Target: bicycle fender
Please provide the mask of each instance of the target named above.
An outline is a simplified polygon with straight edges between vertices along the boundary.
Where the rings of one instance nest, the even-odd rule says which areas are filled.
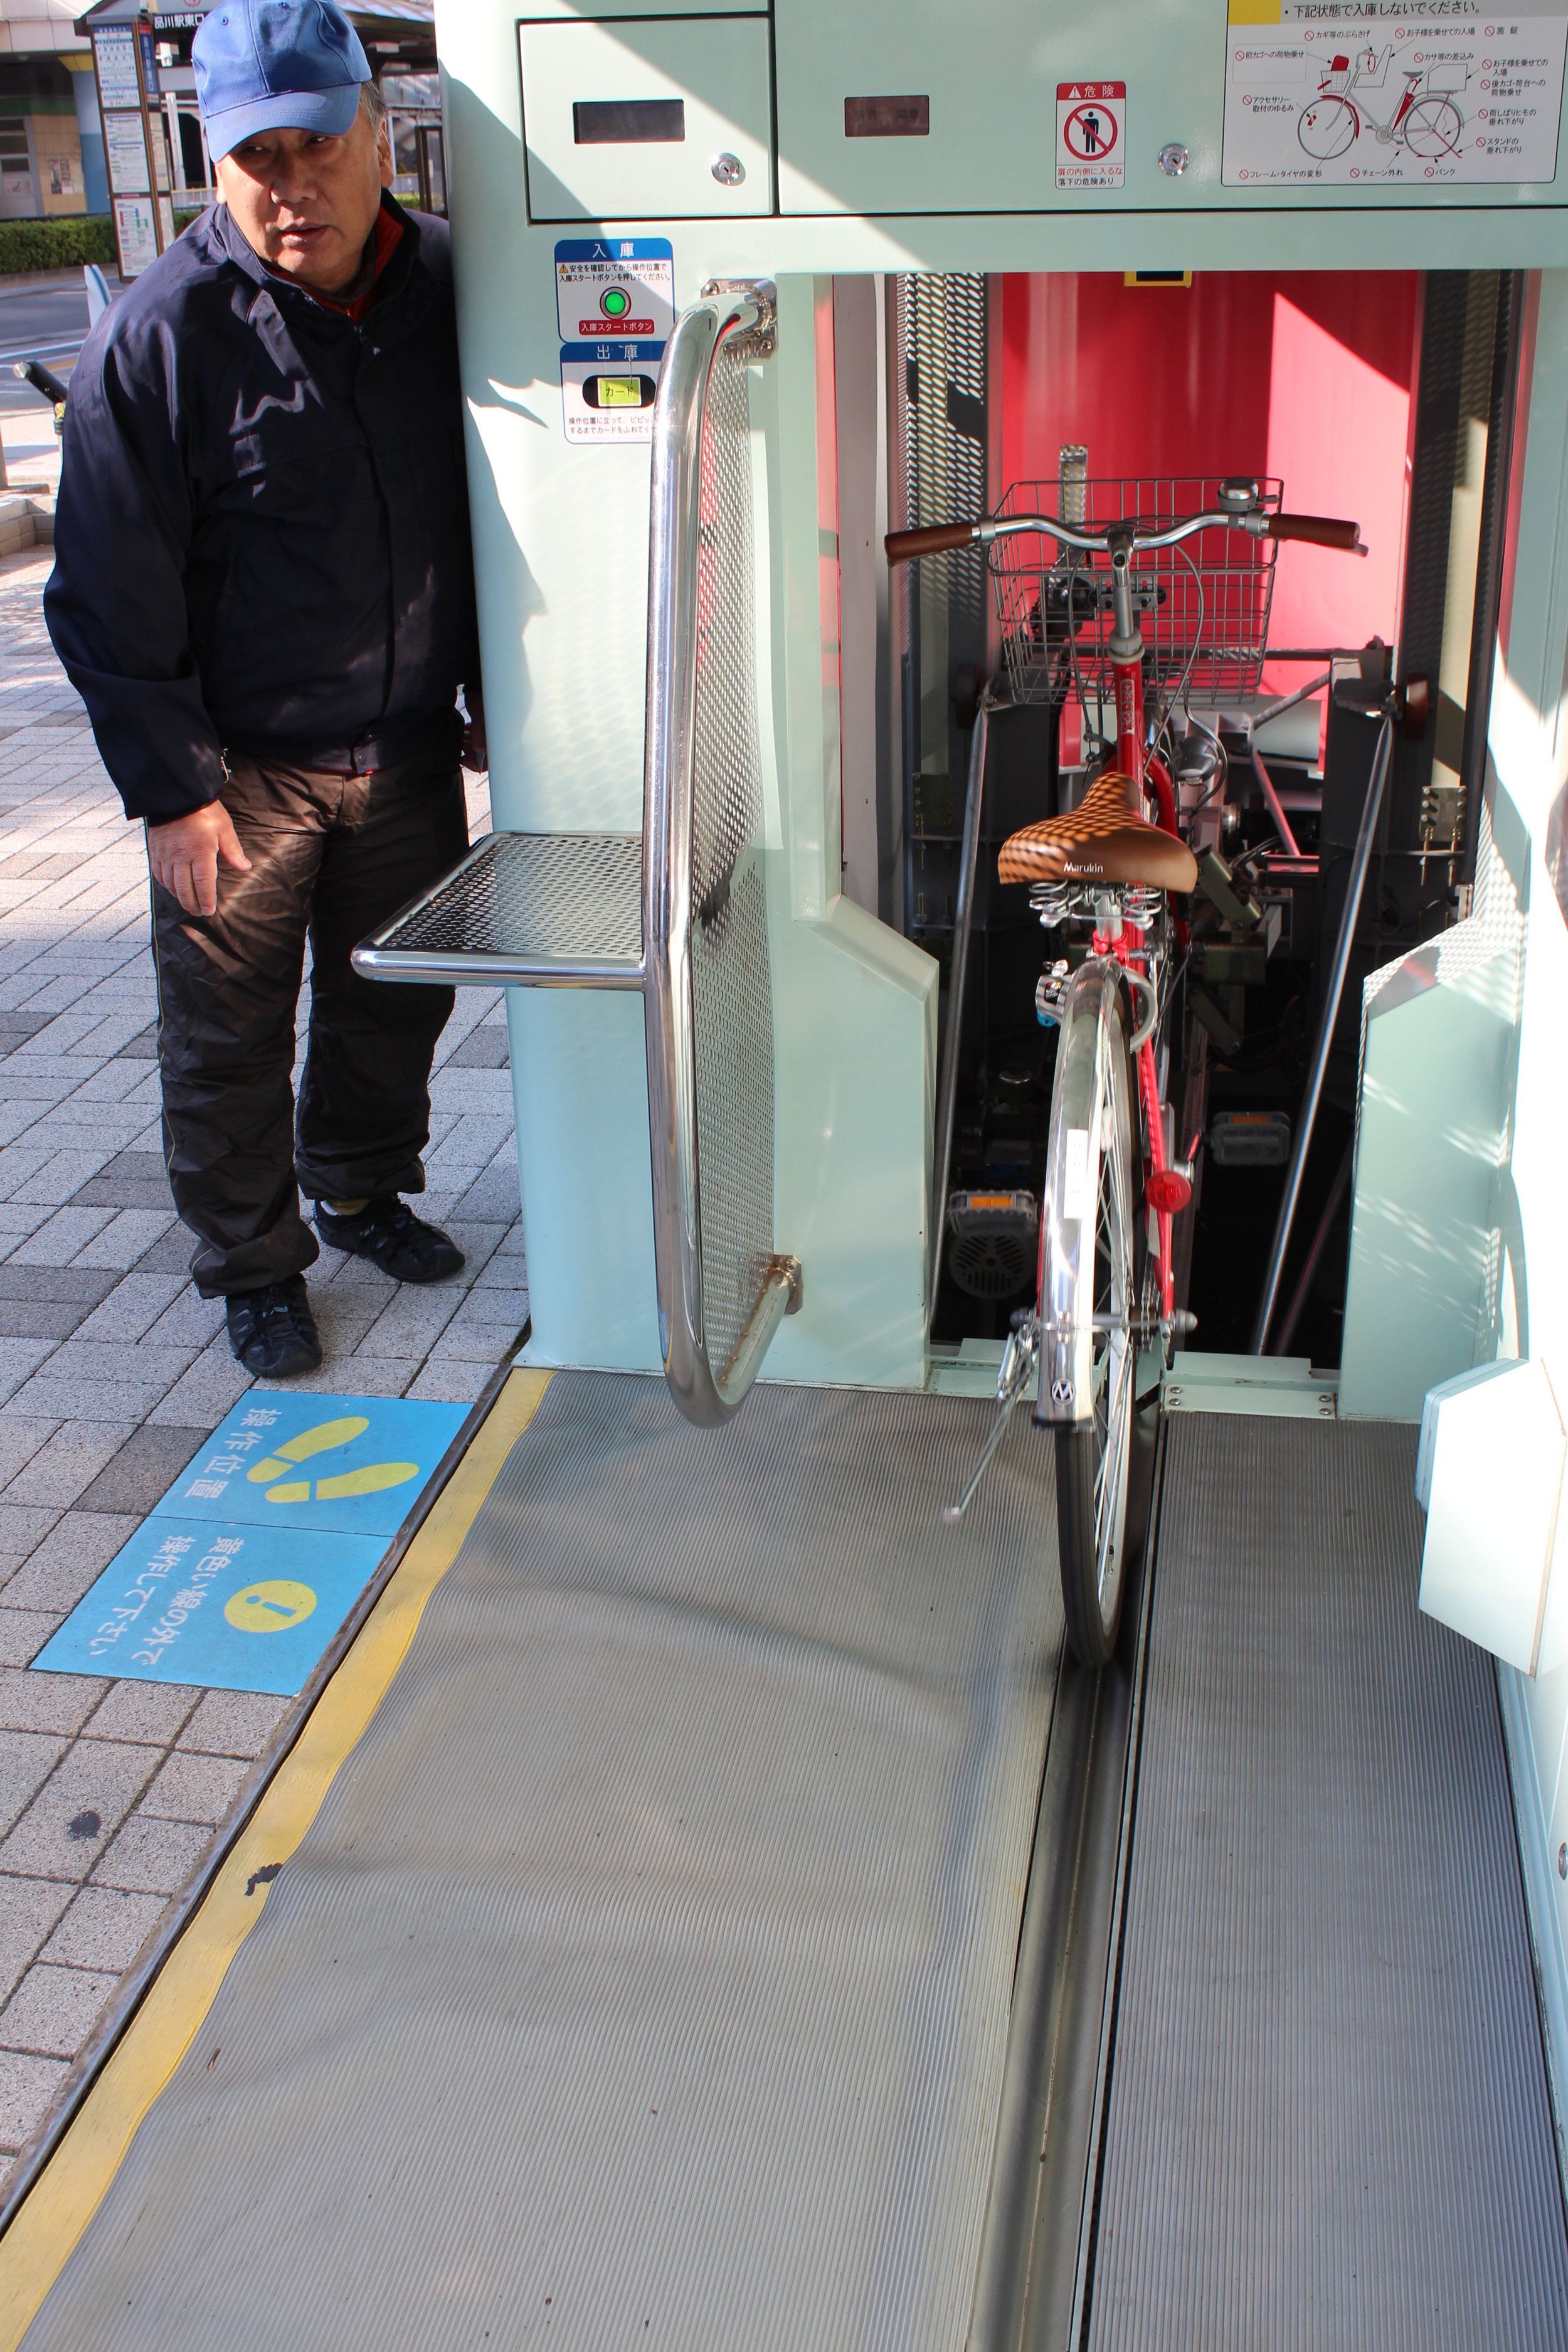
[[[1053,1426],[1092,1422],[1094,1236],[1101,1151],[1100,1077],[1102,1054],[1114,1049],[1126,1055],[1120,966],[1110,959],[1090,958],[1071,978],[1062,999],[1041,1217],[1040,1297],[1041,1339],[1039,1390],[1035,1421]]]

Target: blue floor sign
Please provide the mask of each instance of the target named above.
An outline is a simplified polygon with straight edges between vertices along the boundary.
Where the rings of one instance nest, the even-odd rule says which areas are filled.
[[[181,1517],[232,1524],[389,1536],[395,1533],[466,1416],[461,1405],[324,1395],[281,1395],[274,1391],[261,1401],[241,1401],[172,1487],[158,1508]]]
[[[466,1416],[462,1405],[275,1393],[237,1406],[132,1540],[109,1565],[34,1663],[41,1669],[292,1695],[301,1689]]]

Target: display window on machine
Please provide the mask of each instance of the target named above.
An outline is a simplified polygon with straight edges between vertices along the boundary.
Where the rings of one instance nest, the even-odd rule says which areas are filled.
[[[584,383],[583,395],[587,405],[602,409],[639,409],[653,404],[656,388],[654,380],[645,375],[633,373],[621,375],[601,374],[588,377]]]

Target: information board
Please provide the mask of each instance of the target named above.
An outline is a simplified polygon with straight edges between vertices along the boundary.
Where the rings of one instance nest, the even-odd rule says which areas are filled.
[[[111,191],[117,195],[150,194],[150,184],[145,131],[142,114],[139,111],[109,111],[102,116],[107,165]]]
[[[1568,34],[1568,0],[1541,0],[1495,16],[1453,0],[1229,0],[1222,181],[1226,185],[1363,189],[1549,182],[1554,180]]]

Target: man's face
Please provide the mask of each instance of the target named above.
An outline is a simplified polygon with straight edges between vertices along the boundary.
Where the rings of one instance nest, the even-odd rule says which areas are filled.
[[[217,191],[250,247],[269,267],[320,292],[333,294],[354,278],[379,207],[381,189],[393,182],[392,156],[384,130],[378,140],[362,106],[348,131],[335,138],[296,128],[271,129],[241,144],[216,163]]]

